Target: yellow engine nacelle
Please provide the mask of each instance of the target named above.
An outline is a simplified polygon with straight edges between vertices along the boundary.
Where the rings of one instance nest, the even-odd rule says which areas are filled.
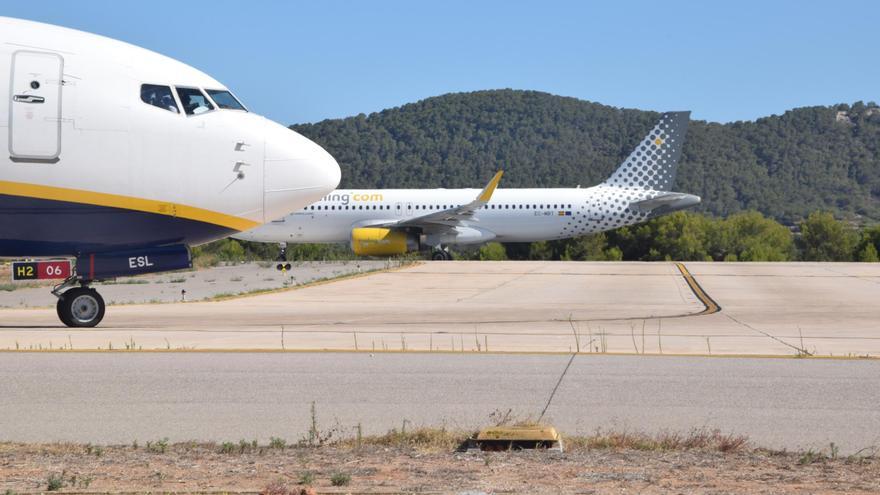
[[[353,228],[351,235],[351,249],[358,256],[385,256],[401,254],[419,250],[419,241],[416,235],[386,228]]]

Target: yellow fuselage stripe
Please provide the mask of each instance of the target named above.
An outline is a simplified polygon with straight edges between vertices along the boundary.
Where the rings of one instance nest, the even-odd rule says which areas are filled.
[[[208,223],[239,231],[249,230],[260,224],[251,220],[182,204],[104,193],[40,185],[4,181],[0,181],[0,194],[7,195],[92,205],[138,211]]]

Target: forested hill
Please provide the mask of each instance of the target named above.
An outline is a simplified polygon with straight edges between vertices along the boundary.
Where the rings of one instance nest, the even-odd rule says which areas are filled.
[[[342,187],[376,188],[482,187],[497,169],[505,169],[502,187],[556,187],[589,186],[604,180],[654,124],[659,113],[615,108],[595,103],[533,91],[497,90],[445,95],[367,115],[291,127],[324,146],[339,162],[343,171]],[[821,208],[869,222],[880,220],[880,109],[873,103],[804,108],[750,122],[723,124],[691,121],[674,190],[701,195],[700,211],[721,215],[752,208],[786,223],[794,222]]]

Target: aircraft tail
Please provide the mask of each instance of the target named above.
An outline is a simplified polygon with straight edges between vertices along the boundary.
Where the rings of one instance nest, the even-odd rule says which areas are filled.
[[[612,175],[603,183],[609,186],[670,191],[674,182],[688,125],[690,112],[667,112],[662,115],[660,120]]]

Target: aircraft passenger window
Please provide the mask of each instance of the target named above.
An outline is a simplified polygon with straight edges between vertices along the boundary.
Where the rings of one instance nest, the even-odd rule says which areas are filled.
[[[331,209],[334,210],[335,210],[335,205],[331,206]]]
[[[150,105],[175,113],[179,113],[179,109],[169,86],[165,86],[148,84],[141,84],[141,100]]]
[[[376,206],[374,204],[372,209],[375,210],[376,210]]]
[[[183,106],[184,110],[187,115],[196,115],[210,111],[214,109],[214,106],[200,90],[195,88],[176,87],[177,93]]]
[[[247,111],[245,107],[227,90],[219,90],[207,89],[206,91],[219,108],[224,109]]]
[[[399,210],[401,209],[401,206],[399,205],[398,204],[396,208]]]

